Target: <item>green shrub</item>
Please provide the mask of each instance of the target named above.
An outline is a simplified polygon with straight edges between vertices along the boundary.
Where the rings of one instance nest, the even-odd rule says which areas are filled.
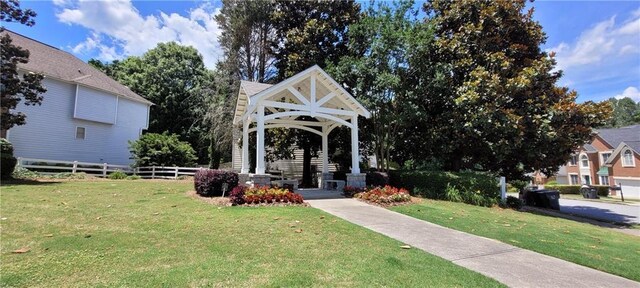
[[[13,155],[13,147],[11,143],[4,138],[0,138],[0,177],[3,179],[11,178],[15,168],[17,160]]]
[[[501,202],[501,206],[505,208],[509,208],[517,210],[520,210],[524,205],[523,201],[520,199],[516,197],[510,196],[508,196],[506,200],[503,202]]]
[[[16,179],[34,179],[42,177],[40,173],[33,171],[20,167],[16,167],[13,173],[12,172],[12,177]]]
[[[523,180],[513,180],[508,183],[514,188],[515,192],[519,192],[529,185],[529,181]]]
[[[545,189],[553,190],[557,190],[562,194],[581,194],[580,189],[583,186],[579,185],[552,185],[546,184],[548,185],[544,185]],[[605,197],[609,195],[609,186],[601,186],[597,185],[599,186],[591,186],[597,189],[597,194],[600,196],[605,196]]]
[[[107,178],[113,180],[118,180],[127,179],[127,174],[124,172],[120,170],[116,170],[108,175]]]
[[[553,181],[549,181],[544,185],[558,185],[558,182],[555,180],[551,180]]]
[[[142,178],[138,175],[133,174],[135,175],[130,175],[125,178],[128,180],[138,180]]]
[[[129,143],[129,147],[134,159],[136,167],[155,166],[180,166],[185,167],[194,165],[197,158],[194,150],[189,143],[179,140],[176,134],[169,135],[166,132],[162,134],[150,133],[144,135],[137,140]]]
[[[484,206],[490,206],[498,203],[500,197],[500,193],[497,180],[495,176],[487,173],[475,172],[455,172],[429,171],[390,171],[389,175],[390,185],[400,187],[407,188],[412,194],[428,198],[463,202],[465,203]]]

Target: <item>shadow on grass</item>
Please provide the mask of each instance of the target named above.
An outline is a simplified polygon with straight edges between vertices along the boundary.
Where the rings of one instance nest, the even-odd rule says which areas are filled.
[[[53,184],[60,183],[59,181],[47,180],[43,180],[21,179],[16,179],[10,178],[12,179],[4,179],[0,180],[0,186],[22,185],[32,185],[36,186],[41,185],[49,185]]]
[[[555,210],[544,209],[535,207],[526,206],[520,211],[541,216],[545,216],[570,220],[578,222],[590,224],[601,227],[608,228],[632,228],[637,227],[637,224],[623,222],[611,221],[604,220],[600,219],[591,218],[581,215],[563,213]]]

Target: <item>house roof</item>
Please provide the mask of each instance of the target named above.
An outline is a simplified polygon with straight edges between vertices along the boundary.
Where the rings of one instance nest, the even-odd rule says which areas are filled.
[[[595,147],[590,144],[584,144],[583,146],[584,150],[588,153],[594,153],[599,151],[595,148]]]
[[[623,142],[627,143],[632,142],[640,141],[640,124],[635,125],[618,128],[606,129],[600,129],[596,130],[597,135],[604,141],[612,147],[616,148]]]
[[[287,97],[293,86],[297,87],[298,94],[303,98],[309,95],[302,95],[300,91],[310,92],[312,86],[309,81],[310,77],[316,77],[318,80],[316,88],[319,97],[331,95],[326,101],[319,98],[316,100],[328,109],[348,109],[359,115],[369,118],[371,113],[363,106],[338,83],[323,70],[319,66],[315,65],[281,82],[274,85],[245,81],[241,81],[239,93],[236,105],[234,120],[234,124],[240,123],[245,113],[252,113],[256,108],[257,103],[267,99]],[[312,99],[301,99],[307,102],[302,104],[308,105]]]
[[[629,141],[627,142],[621,142],[616,148],[613,152],[612,154],[604,164],[605,166],[609,166],[613,165],[614,161],[619,154],[623,151],[627,151],[627,148],[629,148],[635,153],[639,155],[640,155],[640,141]]]
[[[29,63],[19,63],[17,68],[31,72],[40,73],[48,77],[101,90],[127,99],[151,105],[153,103],[132,91],[127,87],[121,84],[100,71],[71,54],[67,52],[46,44],[5,29],[1,34],[9,34],[14,44],[30,51]]]

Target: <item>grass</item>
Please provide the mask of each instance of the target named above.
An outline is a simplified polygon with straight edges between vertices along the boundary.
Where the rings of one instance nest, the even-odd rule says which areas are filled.
[[[640,261],[640,238],[584,223],[580,223],[564,219],[516,211],[508,209],[488,208],[443,201],[425,200],[421,203],[405,206],[393,207],[392,210],[420,219],[465,232],[498,240],[519,247],[531,250],[634,280],[640,281],[640,270],[637,265]]]
[[[359,287],[382,286],[402,287],[449,286],[503,286],[494,280],[417,249],[400,249],[402,243],[347,222],[310,207],[217,207],[186,196],[184,192],[193,188],[191,182],[103,180],[52,183],[2,184],[1,224],[2,237],[0,286],[43,287],[73,286],[78,287],[134,286],[171,287],[233,286],[237,287],[272,286],[334,286]],[[22,247],[31,249],[27,253],[15,254],[11,252]]]

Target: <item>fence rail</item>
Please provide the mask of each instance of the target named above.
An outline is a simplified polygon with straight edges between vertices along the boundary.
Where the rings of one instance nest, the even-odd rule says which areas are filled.
[[[41,174],[49,175],[66,172],[73,173],[78,173],[82,172],[100,177],[107,177],[111,172],[121,171],[127,174],[135,174],[145,179],[177,179],[183,176],[193,176],[195,172],[204,168],[192,167],[174,167],[154,166],[133,168],[126,165],[118,165],[106,163],[95,163],[75,161],[62,161],[56,160],[18,157],[16,166],[35,171]]]

